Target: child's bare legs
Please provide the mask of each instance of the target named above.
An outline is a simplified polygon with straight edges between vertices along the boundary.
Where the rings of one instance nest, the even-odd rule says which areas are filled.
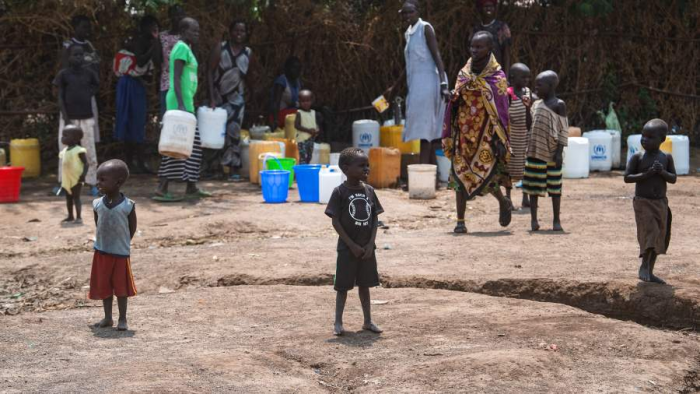
[[[103,307],[105,315],[104,319],[94,325],[97,328],[101,328],[110,327],[114,325],[112,314],[113,302],[113,296],[103,299]],[[127,305],[128,297],[117,297],[118,308],[119,312],[119,316],[117,330],[124,331],[128,329],[126,316],[127,310]]]
[[[99,328],[111,327],[114,323],[112,317],[112,310],[113,296],[103,299],[104,319],[94,325],[94,327]]]
[[[539,231],[540,227],[539,223],[538,222],[538,201],[539,197],[536,195],[531,195],[530,198],[531,220],[531,227],[532,231]]]
[[[564,230],[561,225],[560,219],[561,197],[562,196],[552,196],[553,212],[553,231],[564,231]]]
[[[662,284],[666,284],[666,282],[653,274],[653,271],[657,257],[656,251],[650,248],[645,251],[642,258],[642,263],[639,270],[639,279],[646,282],[650,282]]]
[[[373,323],[371,317],[371,306],[370,291],[368,287],[358,287],[358,290],[363,312],[364,318],[363,330],[367,330],[375,333],[379,333],[384,332],[380,328]]]
[[[126,331],[128,328],[126,316],[127,311],[127,307],[128,297],[117,297],[118,308],[119,312],[119,316],[117,328],[120,331]]]
[[[338,336],[343,334],[344,330],[342,322],[342,318],[347,297],[347,291],[337,291],[336,296],[336,307],[335,316],[334,331],[334,335]]]
[[[76,212],[75,223],[78,224],[82,224],[82,219],[81,214],[82,208],[81,195],[82,185],[83,184],[79,183],[71,189],[72,193],[73,203],[75,207],[75,214]]]
[[[467,200],[465,195],[462,191],[458,190],[456,193],[457,222],[454,233],[461,234],[467,234],[467,228],[465,224],[465,216]]]
[[[64,189],[65,196],[66,200],[66,205],[68,213],[68,217],[63,220],[62,219],[62,223],[72,222],[74,221],[73,208],[74,205],[73,196],[70,194]]]
[[[523,192],[521,208],[529,208],[530,206],[530,201],[527,194]]]
[[[81,214],[82,207],[81,196],[82,184],[79,183],[71,189],[71,195],[66,190],[66,204],[68,213],[68,217],[61,222],[73,222],[75,219],[75,223],[82,223]],[[75,216],[74,218],[73,211],[73,207],[75,207]]]

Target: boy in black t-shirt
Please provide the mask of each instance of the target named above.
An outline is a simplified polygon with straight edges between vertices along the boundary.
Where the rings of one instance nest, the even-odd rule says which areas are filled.
[[[59,123],[59,147],[61,151],[65,147],[61,144],[63,129],[66,125],[71,124],[76,126],[83,130],[83,137],[80,142],[81,146],[85,148],[88,164],[88,172],[86,176],[86,183],[95,187],[96,181],[97,159],[95,145],[95,136],[96,126],[92,106],[92,98],[97,92],[99,85],[98,77],[93,70],[84,66],[84,48],[79,45],[73,45],[68,50],[68,67],[61,70],[55,78],[54,83],[58,88],[59,106],[62,117]],[[59,164],[59,183],[61,179],[60,170],[61,166]]]
[[[336,303],[336,313],[334,327],[334,335],[342,335],[344,331],[342,321],[342,317],[348,293],[357,284],[364,316],[363,329],[381,334],[381,329],[372,322],[371,313],[369,288],[379,286],[379,280],[375,250],[375,241],[377,230],[378,215],[384,211],[372,187],[365,183],[369,174],[369,160],[363,150],[356,148],[347,148],[340,154],[339,165],[348,180],[334,190],[325,212],[332,220],[333,226],[339,236],[337,249],[338,253],[334,288],[337,292]]]

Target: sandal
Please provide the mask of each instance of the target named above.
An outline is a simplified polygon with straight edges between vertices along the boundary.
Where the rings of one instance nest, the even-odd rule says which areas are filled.
[[[209,192],[199,189],[193,193],[189,193],[185,195],[185,199],[188,200],[196,200],[196,199],[212,197],[214,195],[210,192]]]
[[[181,197],[176,197],[171,194],[171,193],[167,192],[162,194],[157,194],[151,198],[155,201],[162,202],[178,202],[183,200],[183,198]]]

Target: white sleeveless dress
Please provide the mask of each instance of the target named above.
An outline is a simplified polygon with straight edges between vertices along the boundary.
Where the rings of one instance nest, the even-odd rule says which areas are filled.
[[[406,120],[403,140],[407,141],[419,139],[431,141],[441,138],[443,120],[446,104],[440,95],[440,81],[436,64],[428,47],[425,34],[425,27],[431,25],[420,18],[415,25],[409,27],[405,33],[406,43],[404,54],[406,62],[408,93],[406,105]],[[446,75],[443,80],[447,80]]]

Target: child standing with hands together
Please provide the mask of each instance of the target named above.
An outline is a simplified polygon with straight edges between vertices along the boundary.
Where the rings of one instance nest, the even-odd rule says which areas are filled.
[[[641,143],[646,152],[637,152],[630,160],[626,170],[624,179],[625,183],[635,183],[635,194],[633,205],[637,227],[637,236],[640,248],[639,256],[643,259],[638,274],[641,281],[665,284],[663,280],[653,274],[656,259],[659,254],[665,254],[670,242],[672,217],[671,211],[668,206],[668,200],[666,195],[667,183],[675,184],[677,179],[673,157],[661,151],[660,146],[666,139],[668,128],[667,123],[660,119],[653,119],[645,124],[642,133]]]
[[[112,310],[113,298],[116,294],[118,303],[119,315],[117,330],[122,331],[128,330],[126,315],[128,298],[137,294],[130,265],[130,243],[136,231],[137,223],[134,201],[127,198],[119,191],[129,176],[128,166],[122,160],[109,160],[98,167],[97,174],[97,185],[103,196],[93,201],[94,215],[96,226],[96,233],[90,285],[89,298],[95,300],[102,300],[105,315],[104,319],[94,325],[95,329],[113,326]]]
[[[334,190],[325,212],[332,220],[333,226],[339,236],[337,250],[338,254],[334,287],[337,293],[334,329],[334,336],[342,335],[344,331],[342,317],[348,293],[357,284],[364,317],[363,330],[381,334],[381,329],[373,323],[371,317],[370,294],[369,288],[379,286],[379,280],[375,250],[375,241],[377,230],[378,215],[384,211],[372,187],[366,184],[369,173],[369,160],[364,152],[357,148],[347,148],[340,155],[339,166],[347,177],[346,181]]]

